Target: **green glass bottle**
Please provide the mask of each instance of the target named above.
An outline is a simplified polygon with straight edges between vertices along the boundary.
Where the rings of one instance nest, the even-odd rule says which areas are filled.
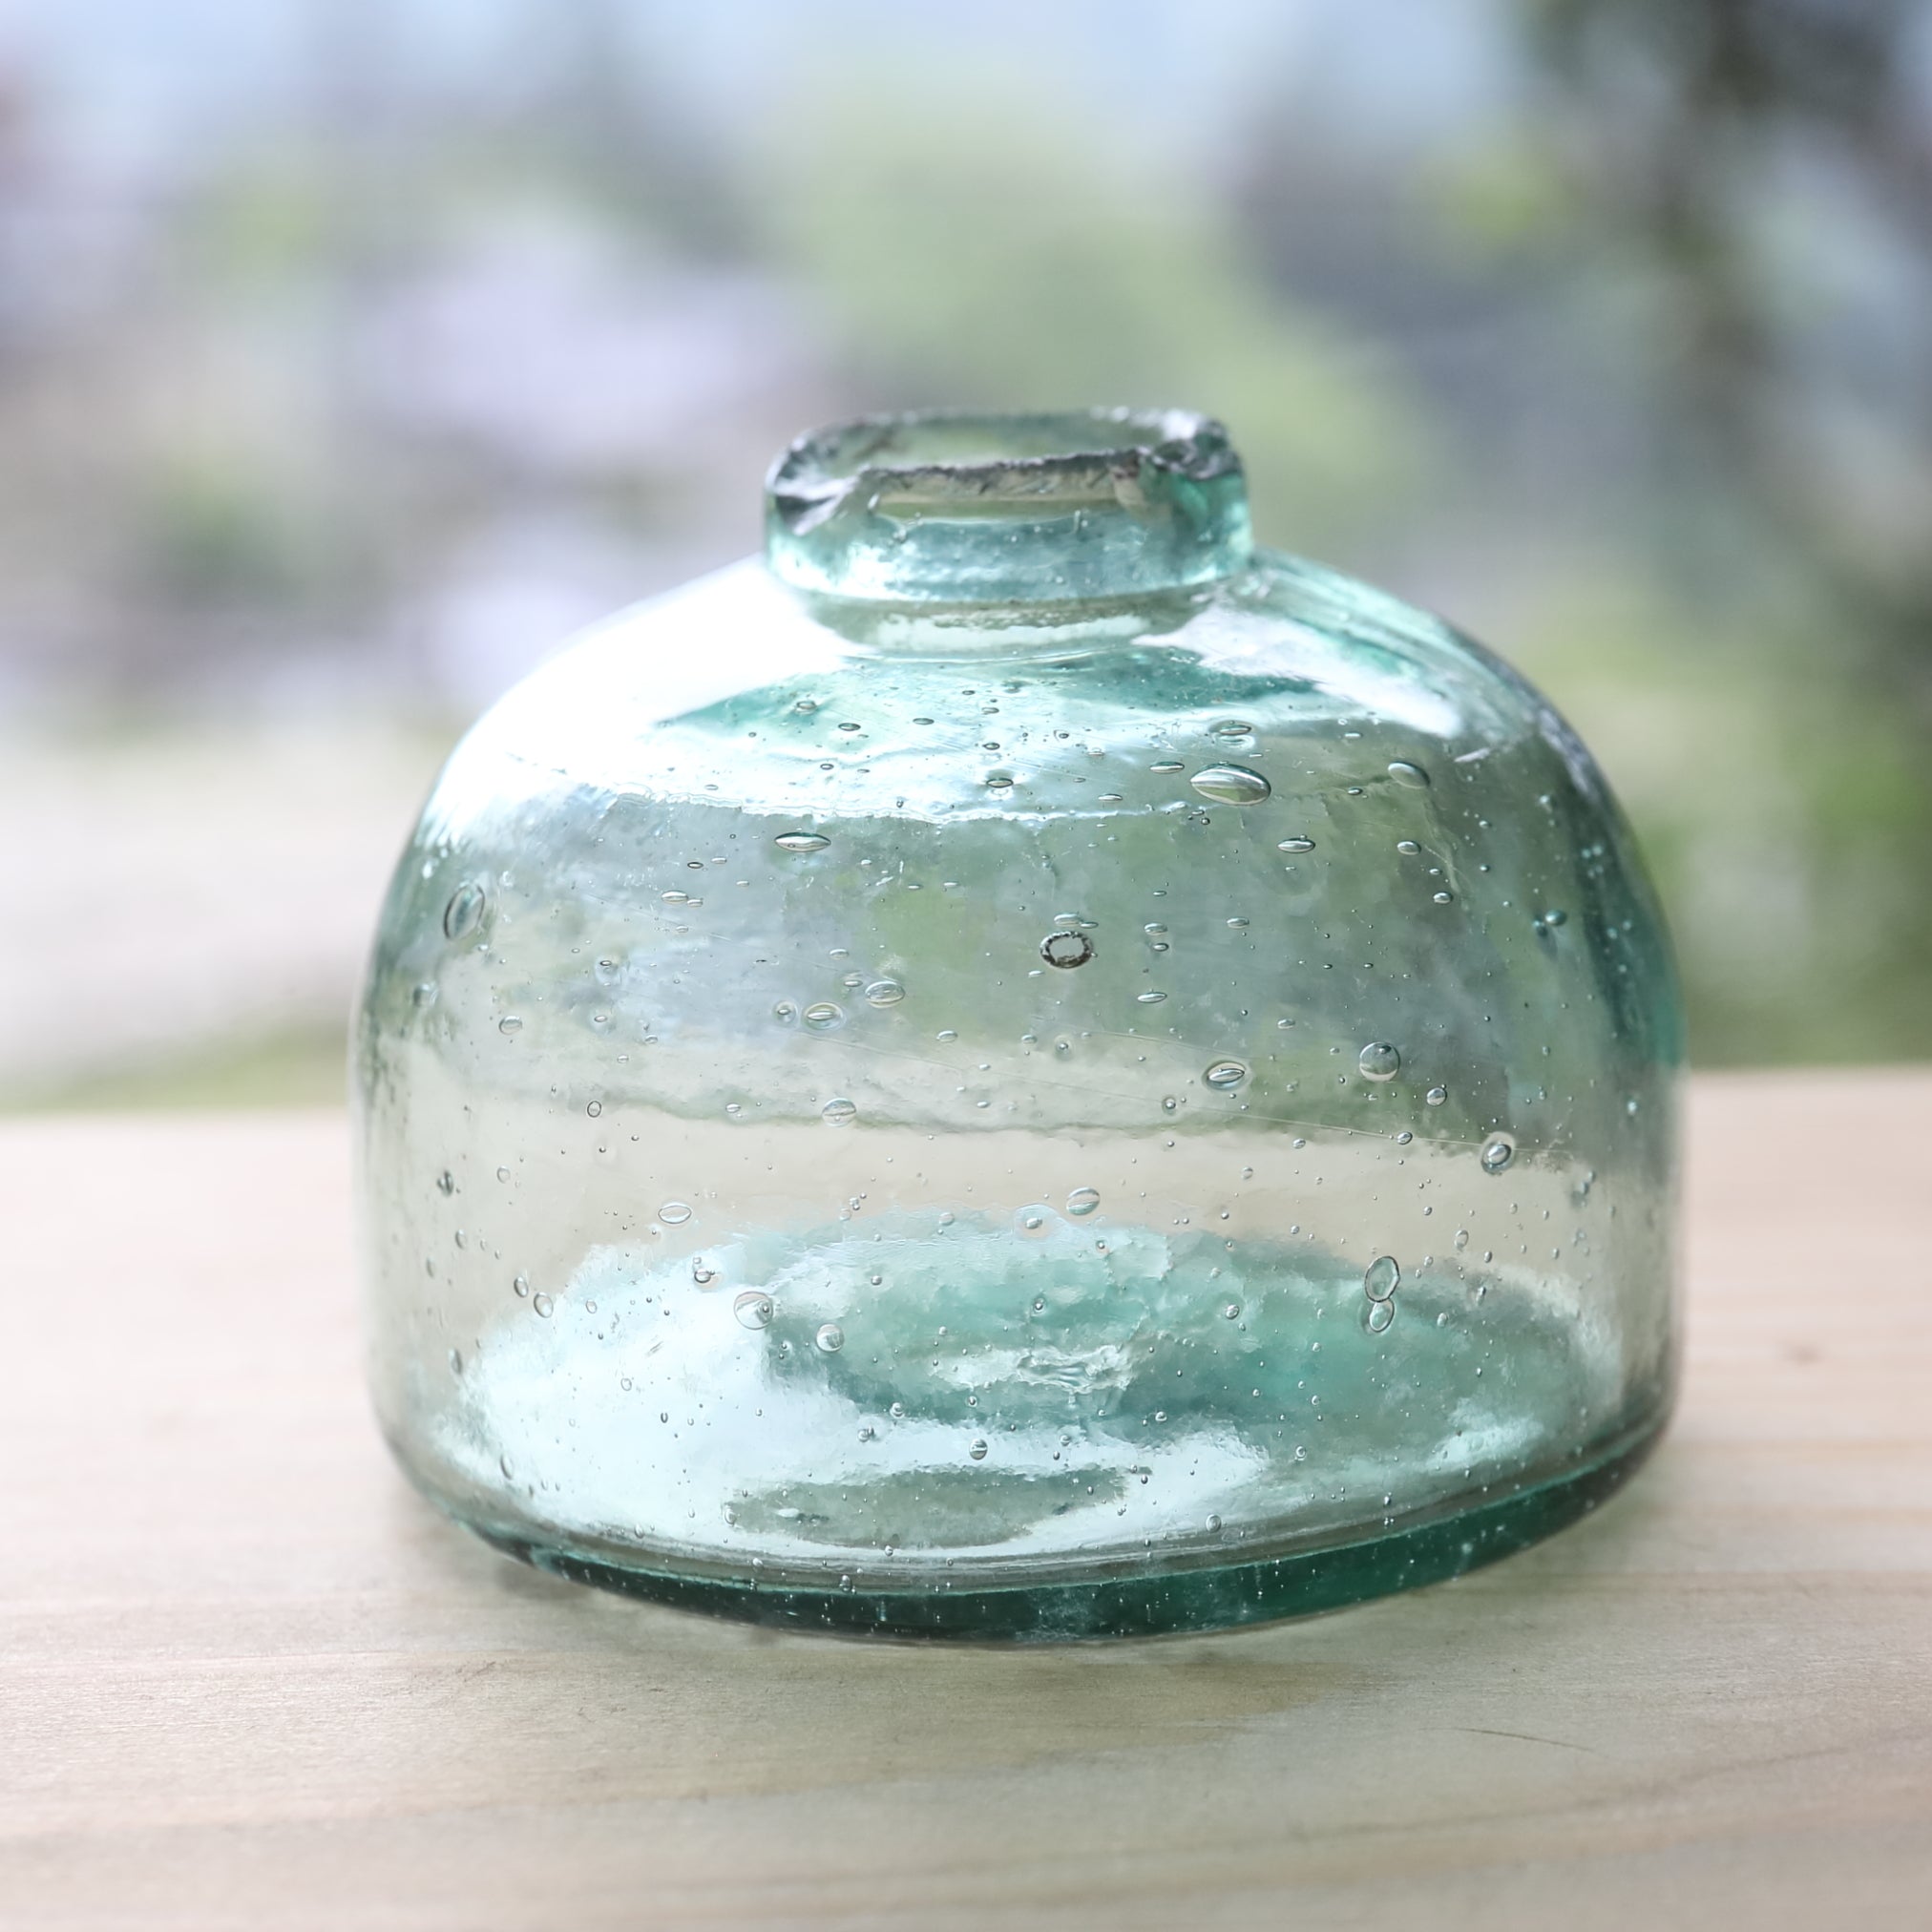
[[[1560,1527],[1614,1487],[1655,1437],[1670,1404],[1677,997],[1660,917],[1621,817],[1587,752],[1524,682],[1439,621],[1321,567],[1252,548],[1241,466],[1218,425],[1175,411],[870,418],[801,440],[771,473],[766,555],[616,617],[543,665],[480,721],[449,762],[395,875],[370,965],[358,1041],[359,1201],[376,1403],[402,1464],[438,1504],[498,1546],[559,1573],[682,1605],[805,1628],[1040,1640],[1205,1628],[1311,1610],[1458,1573]]]

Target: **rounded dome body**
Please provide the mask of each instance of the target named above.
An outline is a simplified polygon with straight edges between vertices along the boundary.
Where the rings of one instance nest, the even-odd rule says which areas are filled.
[[[1175,414],[878,419],[797,444],[771,477],[767,555],[617,617],[541,666],[477,724],[448,763],[393,880],[368,976],[358,1038],[358,1194],[376,1405],[398,1457],[437,1503],[497,1544],[560,1572],[685,1604],[806,1627],[1047,1638],[1206,1627],[1313,1608],[1457,1572],[1558,1527],[1612,1487],[1661,1427],[1671,1393],[1676,993],[1658,914],[1614,803],[1578,741],[1524,682],[1439,621],[1322,568],[1250,548],[1239,467],[1215,426]]]

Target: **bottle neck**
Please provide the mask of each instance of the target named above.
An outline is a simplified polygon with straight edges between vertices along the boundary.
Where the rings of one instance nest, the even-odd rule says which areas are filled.
[[[1252,548],[1241,462],[1219,424],[1188,412],[1121,410],[1030,415],[934,412],[864,418],[803,436],[781,456],[766,482],[766,559],[776,577],[796,590],[853,599],[929,604],[1054,603],[1121,598],[1202,584],[1245,568]]]

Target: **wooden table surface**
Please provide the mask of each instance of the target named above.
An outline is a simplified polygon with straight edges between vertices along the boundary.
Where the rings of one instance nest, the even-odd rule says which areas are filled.
[[[0,1128],[5,1344],[0,1354],[0,1925],[32,1927],[846,1925],[1194,1926],[1932,1926],[1932,1072],[1705,1078],[1690,1098],[1688,1374],[1678,1418],[1659,1454],[1624,1496],[1546,1545],[1457,1583],[1317,1619],[1217,1637],[1027,1652],[895,1647],[766,1633],[620,1601],[533,1574],[443,1524],[391,1471],[362,1397],[346,1218],[346,1129],[330,1114],[16,1121]]]

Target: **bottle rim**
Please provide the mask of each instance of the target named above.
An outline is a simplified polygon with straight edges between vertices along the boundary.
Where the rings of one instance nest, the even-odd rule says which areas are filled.
[[[776,575],[796,589],[852,598],[959,602],[1060,600],[1126,595],[1206,582],[1247,563],[1250,547],[1245,479],[1239,456],[1221,423],[1190,410],[1115,408],[1037,412],[936,410],[862,416],[797,437],[773,464],[766,480],[766,560]]]

